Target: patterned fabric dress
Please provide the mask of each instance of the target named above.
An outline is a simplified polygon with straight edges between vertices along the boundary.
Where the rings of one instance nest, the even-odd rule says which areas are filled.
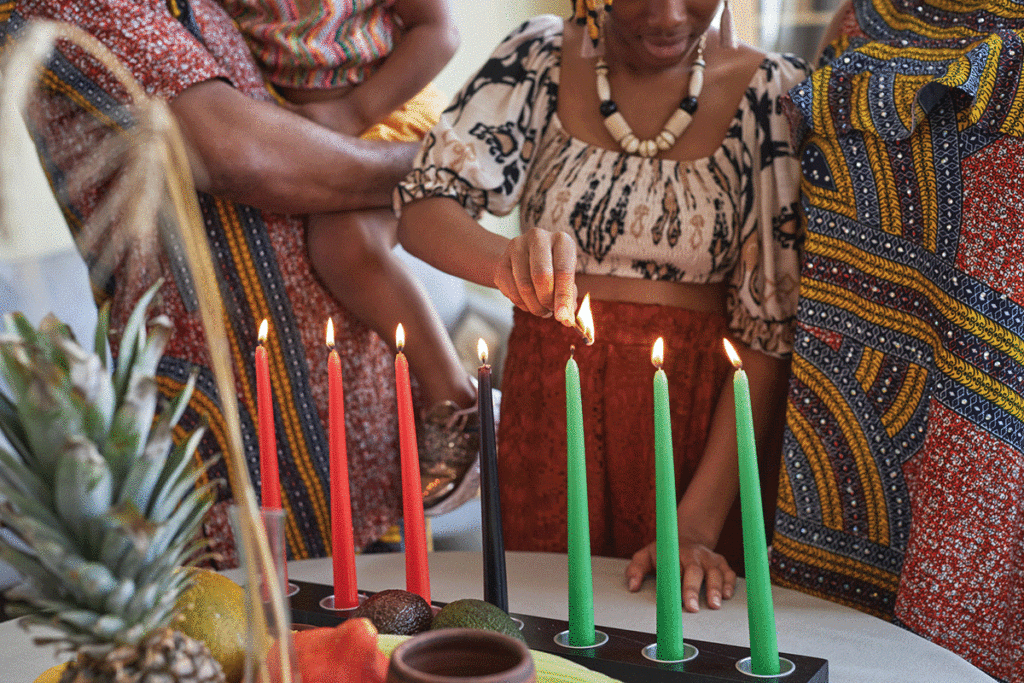
[[[804,204],[807,231],[772,564],[774,580],[894,621],[956,652],[997,678],[1024,682],[1024,398],[1024,249],[1020,248],[1024,216],[1024,87],[1022,76],[1024,5],[1015,2],[954,4],[896,0],[856,0],[854,18],[827,65],[790,92],[801,120]]]
[[[376,539],[401,516],[395,399],[391,356],[383,342],[339,306],[315,278],[306,255],[303,221],[267,213],[201,193],[199,201],[225,300],[225,315],[237,385],[245,453],[253,482],[259,481],[254,354],[260,320],[270,319],[268,346],[289,554],[296,558],[330,555],[329,474],[326,430],[327,382],[324,330],[328,316],[333,317],[345,381],[347,438],[356,544],[360,547]],[[271,97],[242,37],[222,9],[208,0],[168,5],[166,0],[24,0],[0,5],[0,45],[31,19],[46,18],[73,23],[99,38],[121,59],[151,96],[170,99],[189,86],[214,78],[225,79],[249,97],[266,101]],[[119,333],[136,298],[159,277],[165,277],[158,309],[172,318],[175,328],[157,372],[162,393],[176,395],[194,367],[199,369],[198,386],[182,425],[188,431],[205,421],[211,426],[199,454],[205,458],[225,448],[224,429],[190,277],[170,251],[155,265],[133,253],[128,253],[109,281],[93,283],[99,297],[112,299],[112,345],[116,354]],[[99,150],[97,142],[118,125],[124,93],[98,64],[67,45],[50,64],[44,79],[57,118],[40,117],[33,132],[72,231],[78,231],[99,197],[68,194],[66,170]],[[226,515],[232,492],[225,486],[206,530],[227,567],[236,561]],[[227,480],[222,462],[209,475]]]
[[[399,29],[393,8],[394,0],[221,0],[222,4],[235,21],[264,71],[273,84],[301,88],[328,88],[363,82],[376,63],[392,51]]]
[[[414,170],[399,186],[400,203],[431,196],[456,199],[475,218],[485,211],[503,216],[519,206],[521,229],[562,230],[577,244],[578,272],[626,278],[721,285],[727,292],[726,315],[701,313],[674,307],[593,301],[597,344],[583,348],[576,333],[552,321],[517,312],[504,371],[499,467],[507,549],[564,551],[566,547],[566,440],[564,370],[570,345],[576,344],[583,394],[592,551],[597,554],[627,557],[655,539],[651,347],[658,336],[664,336],[671,397],[678,494],[682,495],[704,453],[713,410],[728,370],[720,339],[730,334],[752,348],[777,356],[790,351],[798,269],[797,164],[779,102],[790,86],[806,78],[807,66],[796,58],[769,54],[752,73],[722,146],[707,158],[683,162],[637,156],[588,144],[565,131],[557,113],[564,20],[550,15],[533,18],[508,36],[459,94],[426,140]],[[720,545],[734,567],[740,566],[738,515],[728,521]]]

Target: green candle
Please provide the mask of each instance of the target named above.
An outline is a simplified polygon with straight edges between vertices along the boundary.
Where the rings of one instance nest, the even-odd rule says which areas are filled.
[[[768,566],[767,547],[761,498],[748,379],[738,355],[728,340],[724,340],[726,351],[736,369],[733,379],[737,437],[744,557],[746,577],[749,634],[751,647],[751,671],[757,675],[776,675],[780,673],[780,664]]]
[[[569,644],[576,647],[594,645],[596,640],[593,604],[593,587],[590,546],[584,436],[579,369],[572,355],[566,365],[567,445],[567,490],[568,512],[567,520],[568,550],[568,580]]]
[[[657,369],[654,375],[655,478],[656,492],[657,600],[657,659],[671,661],[684,659],[679,545],[674,463],[671,428],[671,419],[667,376],[662,368],[664,340],[658,337],[652,351],[652,361]]]

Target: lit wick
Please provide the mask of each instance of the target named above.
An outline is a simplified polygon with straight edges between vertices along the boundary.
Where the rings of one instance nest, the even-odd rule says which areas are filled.
[[[736,370],[742,370],[742,362],[738,354],[732,344],[727,339],[723,339],[723,346],[730,361]]]
[[[594,335],[594,326],[590,303],[590,296],[588,292],[584,298],[576,315],[575,322],[575,328],[584,339],[587,346],[593,345],[595,340]]]

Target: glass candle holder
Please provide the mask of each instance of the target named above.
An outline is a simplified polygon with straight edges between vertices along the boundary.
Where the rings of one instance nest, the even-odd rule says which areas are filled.
[[[291,615],[288,598],[289,594],[286,571],[284,523],[285,513],[282,509],[261,508],[258,520],[251,524],[248,533],[242,519],[242,511],[236,506],[232,506],[230,513],[232,528],[237,543],[241,565],[246,569],[248,601],[248,639],[244,683],[260,683],[268,679],[267,674],[270,667],[278,669],[276,679],[288,683],[299,680],[291,624]],[[258,534],[264,534],[270,553],[270,566],[259,560],[255,551]],[[279,612],[274,603],[284,608]]]

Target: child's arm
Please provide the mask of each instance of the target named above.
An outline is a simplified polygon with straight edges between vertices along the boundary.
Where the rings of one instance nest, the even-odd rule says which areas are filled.
[[[445,0],[397,0],[392,7],[405,29],[391,52],[379,68],[344,99],[349,100],[354,114],[364,130],[378,122],[415,95],[435,77],[453,56],[459,44],[459,35],[452,16]]]

